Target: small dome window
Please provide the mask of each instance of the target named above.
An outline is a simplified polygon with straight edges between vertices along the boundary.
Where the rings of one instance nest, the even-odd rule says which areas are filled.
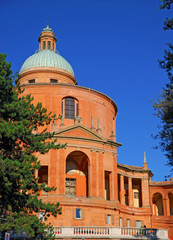
[[[50,79],[50,83],[58,83],[58,80],[54,79]]]
[[[30,84],[35,83],[35,79],[32,79],[28,81]]]

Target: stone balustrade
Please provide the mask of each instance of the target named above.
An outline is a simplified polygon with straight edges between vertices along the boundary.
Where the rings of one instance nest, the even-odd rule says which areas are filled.
[[[123,240],[132,239],[142,239],[165,240],[169,240],[168,235],[168,230],[164,229],[136,228],[113,227],[54,227],[54,231],[55,239],[125,239]],[[29,239],[27,235],[21,232],[19,233],[11,232],[11,233],[10,237],[14,239]],[[2,239],[1,232],[0,233],[0,239]]]
[[[75,238],[76,239],[88,239],[92,238],[99,239],[159,239],[168,240],[168,230],[164,229],[153,229],[145,228],[147,229],[141,228],[136,228],[106,227],[54,227],[54,232],[56,240],[57,239]]]

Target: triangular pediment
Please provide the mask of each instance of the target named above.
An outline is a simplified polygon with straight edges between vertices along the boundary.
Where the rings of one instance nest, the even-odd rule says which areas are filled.
[[[74,124],[74,125],[62,128],[62,129],[55,131],[55,137],[73,138],[80,139],[93,140],[102,141],[106,142],[107,140],[95,131],[90,129],[87,127],[81,124]]]

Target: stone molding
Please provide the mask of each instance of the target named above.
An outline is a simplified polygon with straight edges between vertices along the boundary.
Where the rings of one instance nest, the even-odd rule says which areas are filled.
[[[104,150],[102,149],[95,148],[91,148],[90,150],[91,152],[104,153]]]
[[[108,152],[114,154],[115,153],[114,150],[112,150],[104,148],[98,148],[100,147],[93,148],[89,145],[87,145],[73,144],[67,143],[67,147],[74,147],[79,149],[86,148],[84,149],[89,149],[89,150],[94,152],[95,150],[93,149],[97,149],[97,152],[102,152],[100,153]]]
[[[136,178],[140,178],[142,180],[148,180],[148,177],[142,177],[136,176],[132,175],[134,176],[126,174],[119,171],[117,171],[117,174],[124,176],[122,177],[133,178],[131,179]],[[138,171],[137,170],[137,172],[138,172]]]

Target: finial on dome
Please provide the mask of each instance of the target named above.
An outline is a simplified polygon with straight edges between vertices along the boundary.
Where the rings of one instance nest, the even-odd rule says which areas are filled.
[[[42,33],[46,32],[50,32],[53,33],[53,30],[50,28],[49,23],[49,18],[47,18],[47,25],[44,29],[43,27]]]
[[[91,115],[91,129],[94,130],[95,129],[94,126],[93,117]]]
[[[101,130],[100,125],[100,121],[98,117],[97,130],[98,134]]]

